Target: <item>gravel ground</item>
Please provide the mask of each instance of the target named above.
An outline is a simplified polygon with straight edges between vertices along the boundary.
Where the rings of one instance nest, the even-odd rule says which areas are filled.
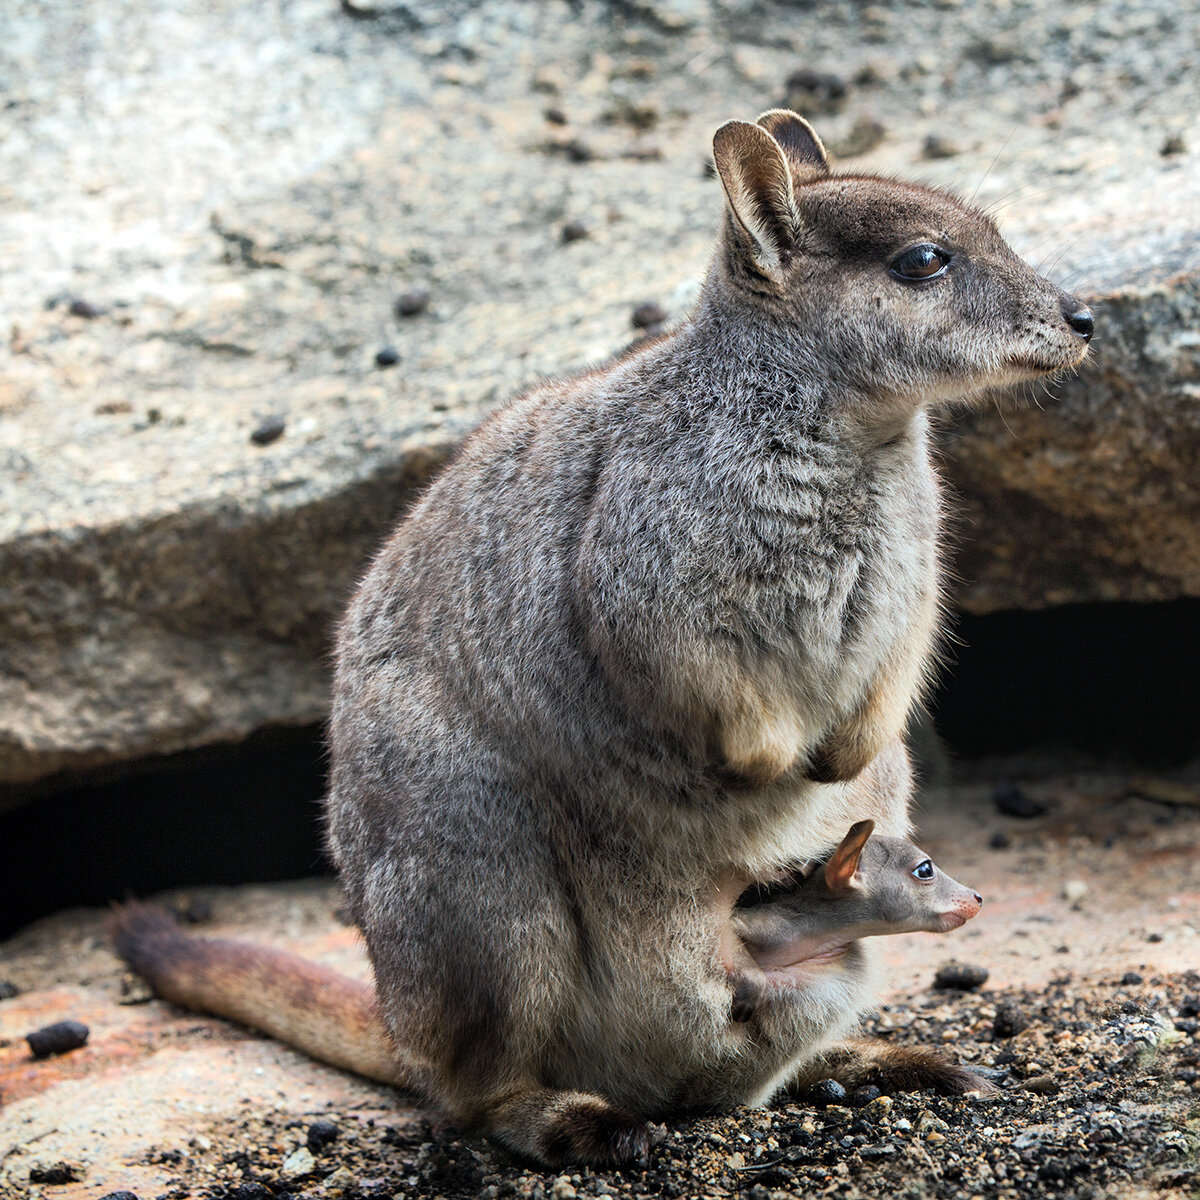
[[[506,1196],[739,1197],[768,1200],[818,1193],[846,1198],[997,1197],[1194,1196],[1200,1123],[1200,972],[1144,978],[1136,972],[1075,987],[1066,975],[1045,989],[936,994],[919,1003],[895,1003],[877,1016],[870,1031],[899,1044],[950,1044],[961,1060],[980,1067],[1002,1089],[995,1095],[947,1099],[929,1095],[880,1096],[874,1087],[830,1105],[811,1098],[733,1117],[679,1122],[663,1130],[647,1170],[546,1172],[531,1169],[482,1139],[466,1139],[436,1122],[396,1128],[385,1117],[348,1112],[334,1121],[314,1112],[312,1121],[247,1118],[215,1131],[188,1149],[153,1153],[150,1160],[178,1165],[178,1183],[161,1197],[237,1200],[340,1195],[349,1200],[412,1197],[471,1200]]]

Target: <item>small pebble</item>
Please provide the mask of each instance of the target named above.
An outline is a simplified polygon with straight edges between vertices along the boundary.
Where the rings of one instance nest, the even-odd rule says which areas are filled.
[[[1002,830],[998,830],[992,833],[988,843],[990,848],[998,850],[1006,849],[1011,846],[1011,839],[1008,834]]]
[[[77,298],[72,300],[68,308],[70,315],[86,319],[96,319],[105,313],[106,309],[83,299]]]
[[[982,967],[966,964],[951,962],[940,968],[935,975],[934,988],[948,990],[973,991],[986,982],[989,976],[988,970]]]
[[[578,1193],[568,1176],[563,1175],[556,1178],[551,1186],[551,1195],[554,1200],[577,1200]]]
[[[792,73],[787,79],[785,85],[785,97],[783,106],[807,116],[835,113],[845,106],[847,100],[848,86],[842,78],[835,74],[804,68]]]
[[[250,1182],[235,1187],[230,1193],[230,1200],[273,1200],[272,1194],[262,1183]]]
[[[575,219],[564,224],[561,230],[561,241],[566,244],[585,239],[589,236],[589,228],[586,223],[581,220]]]
[[[386,368],[394,366],[398,364],[400,360],[400,356],[398,351],[392,346],[388,345],[381,348],[376,352],[374,361],[377,366],[382,368]]]
[[[326,1191],[332,1195],[340,1195],[356,1187],[357,1183],[357,1178],[351,1171],[344,1167],[338,1167],[333,1173],[325,1177],[323,1184]]]
[[[814,1105],[842,1105],[846,1099],[846,1091],[843,1085],[833,1079],[825,1079],[814,1084],[808,1091],[808,1097]]]
[[[306,1142],[309,1150],[315,1153],[334,1142],[338,1138],[339,1132],[337,1124],[329,1120],[323,1119],[311,1124],[308,1128],[306,1136]]]
[[[654,302],[643,302],[635,307],[631,315],[631,323],[635,329],[647,329],[661,325],[666,321],[667,315],[660,305]]]
[[[1160,155],[1164,157],[1168,157],[1182,154],[1186,152],[1186,143],[1182,134],[1174,134],[1167,137],[1160,148]]]
[[[302,1178],[312,1173],[316,1166],[316,1161],[312,1152],[306,1147],[301,1146],[295,1149],[284,1159],[280,1171],[282,1177],[291,1180]]]
[[[1010,1003],[1005,1003],[998,1006],[993,1022],[993,1037],[999,1039],[1007,1039],[1015,1036],[1028,1027],[1029,1021],[1016,1006]]]
[[[431,289],[422,285],[410,289],[400,294],[395,301],[395,311],[398,317],[407,318],[417,315],[425,311],[431,299]]]
[[[250,439],[255,445],[266,446],[278,440],[284,433],[286,429],[286,416],[276,414],[266,418],[251,432]]]
[[[19,994],[19,990],[15,984],[8,980],[4,980],[0,982],[0,1000],[11,999]]]
[[[568,118],[564,110],[558,107],[553,106],[547,108],[544,112],[544,119],[553,124],[563,126],[568,125]]]
[[[592,161],[596,156],[595,152],[590,145],[580,138],[574,138],[563,144],[562,150],[570,162],[581,164]]]
[[[1162,934],[1157,932],[1151,932],[1146,935],[1146,941],[1149,943],[1160,943],[1164,940]]]
[[[1141,985],[1144,981],[1142,975],[1136,972],[1131,971],[1125,973],[1120,980],[1121,984],[1127,986]]]
[[[88,1041],[89,1031],[87,1026],[78,1022],[69,1020],[50,1025],[29,1034],[25,1037],[35,1058],[42,1058],[67,1052],[83,1046]]]
[[[1088,885],[1084,880],[1073,879],[1065,882],[1062,892],[1063,898],[1073,905],[1078,905],[1088,894]]]
[[[121,1190],[105,1194],[98,1200],[139,1200],[138,1196],[134,1193],[126,1190]]]
[[[1060,1089],[1060,1085],[1051,1075],[1043,1074],[1026,1080],[1024,1086],[1026,1090],[1033,1093],[1046,1095],[1057,1093]]]
[[[1024,819],[1031,819],[1044,814],[1048,810],[1046,805],[1030,797],[1015,784],[1004,784],[995,789],[992,797],[993,803],[997,810],[1004,815]]]

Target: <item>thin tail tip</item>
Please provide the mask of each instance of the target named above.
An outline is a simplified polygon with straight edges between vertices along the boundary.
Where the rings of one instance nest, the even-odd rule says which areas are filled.
[[[186,939],[172,915],[164,910],[132,899],[113,905],[107,924],[107,930],[117,955],[136,973],[149,977],[166,965]]]

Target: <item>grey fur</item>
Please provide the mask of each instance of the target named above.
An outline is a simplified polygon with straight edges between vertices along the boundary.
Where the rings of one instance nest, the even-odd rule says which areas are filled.
[[[829,174],[816,135],[793,113],[769,113],[759,127],[735,121],[717,133],[717,165],[732,205],[695,315],[675,334],[597,370],[537,386],[488,419],[389,539],[359,588],[338,633],[329,840],[373,960],[381,1007],[400,1046],[429,1073],[432,1095],[454,1115],[543,1161],[629,1159],[645,1154],[644,1117],[759,1102],[851,1027],[871,999],[871,958],[857,942],[829,977],[772,1005],[749,1030],[729,1022],[731,983],[719,950],[739,890],[830,848],[853,819],[872,818],[884,835],[904,836],[911,781],[900,733],[929,666],[937,626],[940,498],[927,444],[929,405],[1077,363],[1085,349],[1064,320],[1074,302],[1015,258],[987,218],[952,197],[900,182]],[[943,279],[912,285],[888,274],[895,253],[917,240],[939,241],[956,255]]]

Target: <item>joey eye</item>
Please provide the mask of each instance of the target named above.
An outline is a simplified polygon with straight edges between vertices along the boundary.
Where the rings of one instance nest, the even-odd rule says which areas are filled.
[[[902,280],[918,281],[934,278],[944,272],[953,257],[950,253],[931,243],[924,243],[907,249],[893,260],[890,266],[891,273]]]
[[[920,862],[911,872],[914,877],[921,880],[929,880],[933,878],[936,872],[934,865],[929,858]]]

